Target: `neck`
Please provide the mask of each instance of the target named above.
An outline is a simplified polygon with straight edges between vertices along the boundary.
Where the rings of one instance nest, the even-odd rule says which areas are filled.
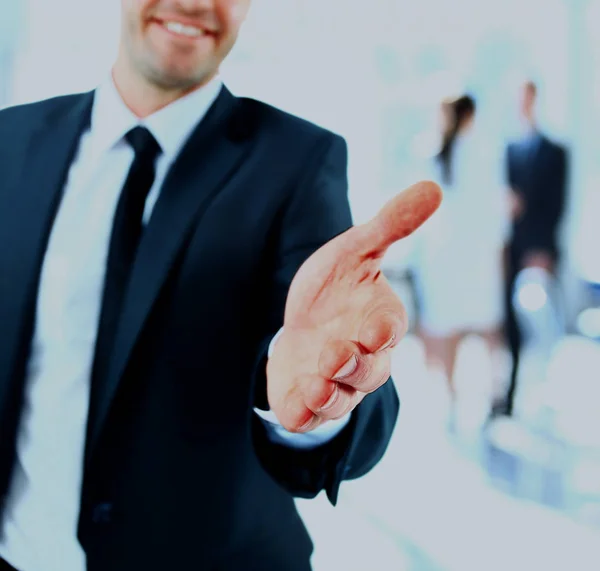
[[[138,118],[142,119],[154,113],[186,95],[202,87],[204,83],[185,89],[163,89],[151,83],[133,70],[125,62],[124,58],[119,57],[112,69],[112,77],[116,88],[125,104]]]
[[[523,125],[523,129],[525,134],[529,135],[535,133],[537,130],[537,124],[534,117],[526,117],[524,120]]]

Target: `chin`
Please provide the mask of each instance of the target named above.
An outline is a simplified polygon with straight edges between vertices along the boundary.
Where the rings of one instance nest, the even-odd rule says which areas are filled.
[[[185,90],[190,89],[206,82],[210,76],[206,74],[190,73],[183,73],[179,70],[173,70],[167,69],[156,73],[152,79],[152,81],[163,89],[176,90]]]
[[[198,69],[198,66],[176,64],[169,62],[155,62],[153,64],[146,66],[146,77],[153,83],[164,89],[186,89],[202,83],[215,74],[209,70]]]

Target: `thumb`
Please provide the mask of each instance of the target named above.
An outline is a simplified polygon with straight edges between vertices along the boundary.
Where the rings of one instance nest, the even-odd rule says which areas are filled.
[[[387,203],[374,218],[365,224],[356,228],[354,235],[356,250],[366,257],[382,257],[390,246],[396,242],[410,235],[426,221],[438,208],[442,200],[442,192],[436,183],[429,181],[424,181],[413,185],[396,196]]]

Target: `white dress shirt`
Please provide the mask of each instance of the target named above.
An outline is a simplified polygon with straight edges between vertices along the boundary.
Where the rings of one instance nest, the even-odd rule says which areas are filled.
[[[144,221],[148,221],[167,171],[194,128],[216,98],[221,88],[221,80],[216,80],[141,121],[124,105],[111,79],[97,89],[93,105],[90,128],[82,135],[77,153],[69,171],[64,194],[51,233],[42,268],[34,333],[28,365],[23,410],[17,440],[17,460],[0,528],[0,556],[20,571],[86,571],[85,555],[76,537],[83,471],[83,460],[90,387],[90,378],[100,312],[106,261],[113,219],[120,193],[135,154],[123,137],[135,125],[143,125],[151,131],[163,150],[156,163],[156,180],[147,198]],[[260,413],[273,440],[294,447],[313,447],[328,441],[344,427],[349,417],[324,426],[309,434],[292,434],[284,430],[272,413]]]

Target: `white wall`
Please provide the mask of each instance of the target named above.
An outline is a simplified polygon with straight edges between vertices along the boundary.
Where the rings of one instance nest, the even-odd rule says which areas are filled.
[[[362,3],[337,0],[255,0],[249,18],[238,45],[224,69],[223,74],[231,88],[237,93],[255,97],[306,118],[343,135],[349,144],[350,156],[350,192],[355,220],[360,223],[372,215],[385,198],[379,191],[381,152],[379,88],[373,57],[373,37],[361,12],[365,9]]]
[[[46,98],[51,96],[90,89],[99,83],[109,70],[116,53],[119,25],[119,0],[27,0],[27,25],[22,47],[18,57],[14,93],[14,102],[19,103]]]

